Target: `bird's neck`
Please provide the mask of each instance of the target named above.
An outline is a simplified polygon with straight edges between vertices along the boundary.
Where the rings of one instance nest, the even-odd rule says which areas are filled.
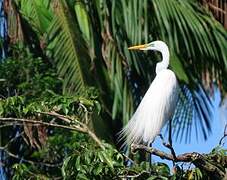
[[[169,65],[169,59],[170,55],[168,47],[166,47],[164,48],[158,51],[160,51],[162,55],[162,61],[158,63],[157,62],[156,69],[156,74],[164,69],[167,69]]]

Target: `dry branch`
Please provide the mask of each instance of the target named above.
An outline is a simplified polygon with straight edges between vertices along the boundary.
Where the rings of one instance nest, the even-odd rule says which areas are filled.
[[[25,159],[15,154],[14,154],[7,149],[3,147],[0,147],[0,150],[2,150],[11,157],[15,158],[16,159],[22,160],[22,161],[27,163],[32,164],[42,165],[48,167],[59,167],[63,164],[61,163],[53,164],[41,162],[37,162],[30,160]]]
[[[175,157],[171,154],[166,153],[157,149],[143,145],[132,144],[131,146],[131,150],[135,152],[135,151],[142,150],[159,157],[162,159],[170,160],[176,162],[190,162],[194,164],[197,167],[205,171],[214,175],[218,178],[223,178],[225,177],[225,173],[216,166],[212,164],[206,159],[205,155],[195,152],[190,153],[186,153],[179,155]]]
[[[34,126],[41,125],[47,126],[60,128],[72,130],[77,130],[76,128],[63,125],[56,124],[40,121],[31,119],[17,118],[0,118],[0,121],[5,122],[3,123],[10,122],[15,122],[19,123],[18,122],[22,123],[26,122],[24,123],[30,123],[34,125]],[[10,126],[15,124],[10,123],[10,124],[3,125],[6,126]]]
[[[222,141],[227,137],[227,125],[226,123],[224,130],[224,134],[222,138],[220,139],[219,144],[220,145],[222,145]],[[224,144],[224,143],[223,142],[223,144]]]
[[[79,121],[73,118],[59,114],[55,112],[42,112],[43,114],[47,114],[55,117],[64,121],[65,122],[69,123],[71,127],[73,127],[77,129],[77,131],[81,132],[86,133],[103,149],[105,149],[98,137],[92,132],[86,124]],[[74,124],[77,123],[78,125]],[[88,122],[88,120],[85,121]]]
[[[53,164],[41,162],[38,162],[30,160],[25,159],[21,157],[20,156],[13,153],[8,150],[9,145],[15,141],[18,137],[23,136],[24,132],[24,131],[22,132],[18,135],[11,139],[10,140],[5,146],[0,147],[0,150],[4,151],[7,155],[16,159],[22,160],[24,162],[29,163],[35,165],[33,164],[42,165],[48,167],[59,167],[63,164],[61,163]]]
[[[44,114],[52,116],[57,118],[63,121],[69,125],[62,125],[54,123],[50,123],[36,120],[31,119],[17,118],[0,118],[0,121],[4,122],[10,122],[12,125],[12,122],[26,123],[30,123],[34,125],[42,125],[52,127],[61,128],[76,131],[88,134],[100,147],[100,148],[105,149],[98,137],[91,131],[87,125],[77,120],[70,117],[59,114],[55,112],[43,112],[40,114]]]

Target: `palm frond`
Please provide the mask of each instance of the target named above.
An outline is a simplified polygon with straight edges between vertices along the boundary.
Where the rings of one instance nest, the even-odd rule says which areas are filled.
[[[211,79],[226,81],[219,74],[226,75],[226,68],[219,68],[222,67],[227,67],[227,43],[226,45],[227,34],[222,25],[218,22],[209,14],[203,9],[199,5],[189,1],[165,0],[155,0],[151,1],[152,7],[151,7],[154,11],[155,16],[151,16],[152,23],[156,22],[155,28],[161,32],[154,34],[156,38],[159,38],[168,42],[171,50],[181,56],[180,60],[184,67],[190,69],[190,73],[187,73],[191,80],[190,84],[196,84],[198,79],[202,80],[202,73],[207,70],[213,69],[215,73],[210,73]],[[175,70],[174,66],[171,67]]]
[[[185,85],[181,87],[181,90],[176,110],[174,115],[172,124],[173,128],[173,136],[174,136],[176,140],[182,141],[183,139],[187,143],[191,141],[192,134],[195,134],[197,140],[207,139],[209,134],[210,134],[212,129],[210,124],[214,117],[214,113],[213,104],[207,96],[203,88],[199,85],[197,89],[198,90],[191,90]],[[167,132],[168,130],[169,124],[167,127]]]
[[[88,79],[92,77],[89,74],[89,67],[90,60],[89,53],[87,50],[87,45],[83,38],[79,29],[79,26],[73,14],[70,10],[67,3],[63,1],[59,1],[58,6],[56,10],[56,16],[53,21],[48,32],[51,44],[50,45],[53,51],[53,55],[58,71],[59,75],[64,78],[64,93],[79,93],[83,92],[88,84],[89,80]]]
[[[51,1],[49,0],[35,0],[31,1],[23,0],[19,0],[16,5],[20,7],[20,12],[25,19],[29,22],[32,27],[36,32],[38,35],[42,35],[46,33],[52,20],[54,15],[51,9]]]
[[[104,32],[106,39],[104,39],[103,48],[103,55],[107,68],[107,73],[108,73],[111,85],[110,87],[112,92],[113,97],[112,116],[113,119],[121,119],[124,125],[129,119],[132,114],[133,110],[133,96],[131,83],[128,78],[130,78],[127,72],[130,71],[130,67],[133,63],[136,69],[138,74],[140,63],[136,62],[136,54],[130,54],[127,49],[128,47],[128,42],[135,43],[140,43],[145,40],[144,37],[148,37],[147,17],[143,15],[146,10],[146,1],[138,1],[140,0],[132,1],[123,1],[125,0],[117,1],[115,0],[111,2],[111,6],[109,10],[111,13],[110,17],[103,16],[106,17],[102,20],[105,22],[104,27]],[[145,19],[145,21],[141,21],[141,17]],[[111,22],[110,25],[107,21]]]

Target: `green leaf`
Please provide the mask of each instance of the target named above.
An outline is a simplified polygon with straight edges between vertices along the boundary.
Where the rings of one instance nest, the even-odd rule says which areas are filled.
[[[75,4],[75,10],[78,22],[80,29],[83,33],[84,34],[84,38],[88,41],[90,41],[90,26],[88,14],[85,7],[83,3],[79,2]]]
[[[189,79],[181,62],[180,63],[180,59],[175,55],[173,55],[172,57],[171,55],[170,65],[173,69],[173,71],[174,71],[176,75],[179,80],[185,82],[183,83],[189,84]]]
[[[64,93],[82,93],[85,89],[89,82],[89,78],[93,78],[91,77],[89,69],[90,65],[90,60],[89,53],[87,50],[87,45],[83,38],[79,29],[79,26],[74,17],[73,12],[71,12],[67,2],[61,0],[58,4],[59,4],[58,10],[56,15],[50,26],[49,33],[50,39],[52,40],[50,44],[54,52],[54,60],[56,64],[58,71],[59,75],[64,78],[63,85],[63,89]]]
[[[101,165],[99,165],[94,171],[94,172],[95,175],[99,175],[103,170],[104,167]]]
[[[78,173],[77,178],[78,179],[85,180],[89,180],[89,179],[86,175],[82,173]]]

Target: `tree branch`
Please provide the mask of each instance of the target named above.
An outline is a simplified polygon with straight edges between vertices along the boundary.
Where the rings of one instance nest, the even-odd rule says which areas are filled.
[[[171,154],[168,154],[164,152],[154,148],[143,145],[132,144],[131,147],[132,151],[143,150],[147,152],[157,156],[163,159],[169,160],[177,162],[190,162],[194,164],[197,167],[206,171],[207,172],[211,173],[216,176],[219,177],[223,178],[225,175],[225,173],[219,169],[219,168],[212,164],[207,160],[205,156],[198,153],[197,152],[187,153],[182,154],[175,157]]]
[[[27,123],[31,123],[34,125],[41,125],[53,127],[60,128],[77,131],[79,132],[86,133],[101,147],[99,148],[105,149],[103,145],[96,135],[91,131],[87,125],[83,123],[78,121],[79,120],[73,119],[73,118],[62,115],[55,112],[39,112],[37,113],[43,114],[50,115],[62,120],[68,124],[69,124],[68,126],[64,125],[60,125],[55,123],[51,123],[40,121],[30,119],[16,118],[0,118],[0,121],[5,122],[9,121],[11,122],[13,121],[22,123],[26,122]],[[78,124],[75,124],[76,123]]]
[[[29,163],[34,165],[34,164],[47,166],[48,167],[60,167],[62,164],[63,163],[53,164],[41,162],[37,162],[30,160],[25,159],[18,156],[19,155],[14,154],[4,147],[0,147],[0,150],[2,150],[10,156],[16,159],[22,160],[24,162]]]
[[[227,125],[226,123],[224,130],[224,134],[222,138],[220,139],[219,144],[220,146],[222,143],[222,142],[225,138],[226,136],[227,138]],[[224,143],[223,142],[223,144],[224,144]]]
[[[41,162],[37,162],[30,160],[25,159],[20,157],[17,155],[13,153],[8,150],[9,145],[15,141],[18,137],[23,135],[24,133],[24,131],[22,132],[18,135],[11,139],[10,140],[6,145],[2,147],[0,145],[0,150],[4,151],[7,155],[8,153],[8,156],[21,160],[24,162],[29,163],[35,165],[33,164],[43,165],[49,167],[59,167],[63,164],[61,163],[53,164]]]
[[[131,175],[122,175],[118,176],[118,178],[125,179],[132,178],[136,178],[142,175],[143,174],[149,174],[149,172],[147,171],[143,171],[145,170],[141,171],[139,174]]]
[[[0,121],[4,122],[4,123],[8,121],[11,122],[13,121],[16,122],[24,123],[22,122],[29,123],[30,123],[34,125],[41,125],[54,127],[66,129],[79,131],[81,129],[74,128],[76,127],[71,127],[63,125],[56,124],[40,121],[30,119],[16,118],[0,118]],[[13,125],[12,122],[11,124],[7,124],[9,125]]]
[[[105,149],[101,142],[95,134],[95,133],[92,132],[87,125],[71,117],[66,116],[59,114],[55,112],[42,112],[42,114],[45,114],[53,116],[64,121],[68,123],[70,123],[71,127],[75,127],[81,130],[77,130],[84,133],[86,133],[103,149]],[[75,125],[75,122],[79,124],[80,126]],[[87,123],[87,120],[86,121]]]

